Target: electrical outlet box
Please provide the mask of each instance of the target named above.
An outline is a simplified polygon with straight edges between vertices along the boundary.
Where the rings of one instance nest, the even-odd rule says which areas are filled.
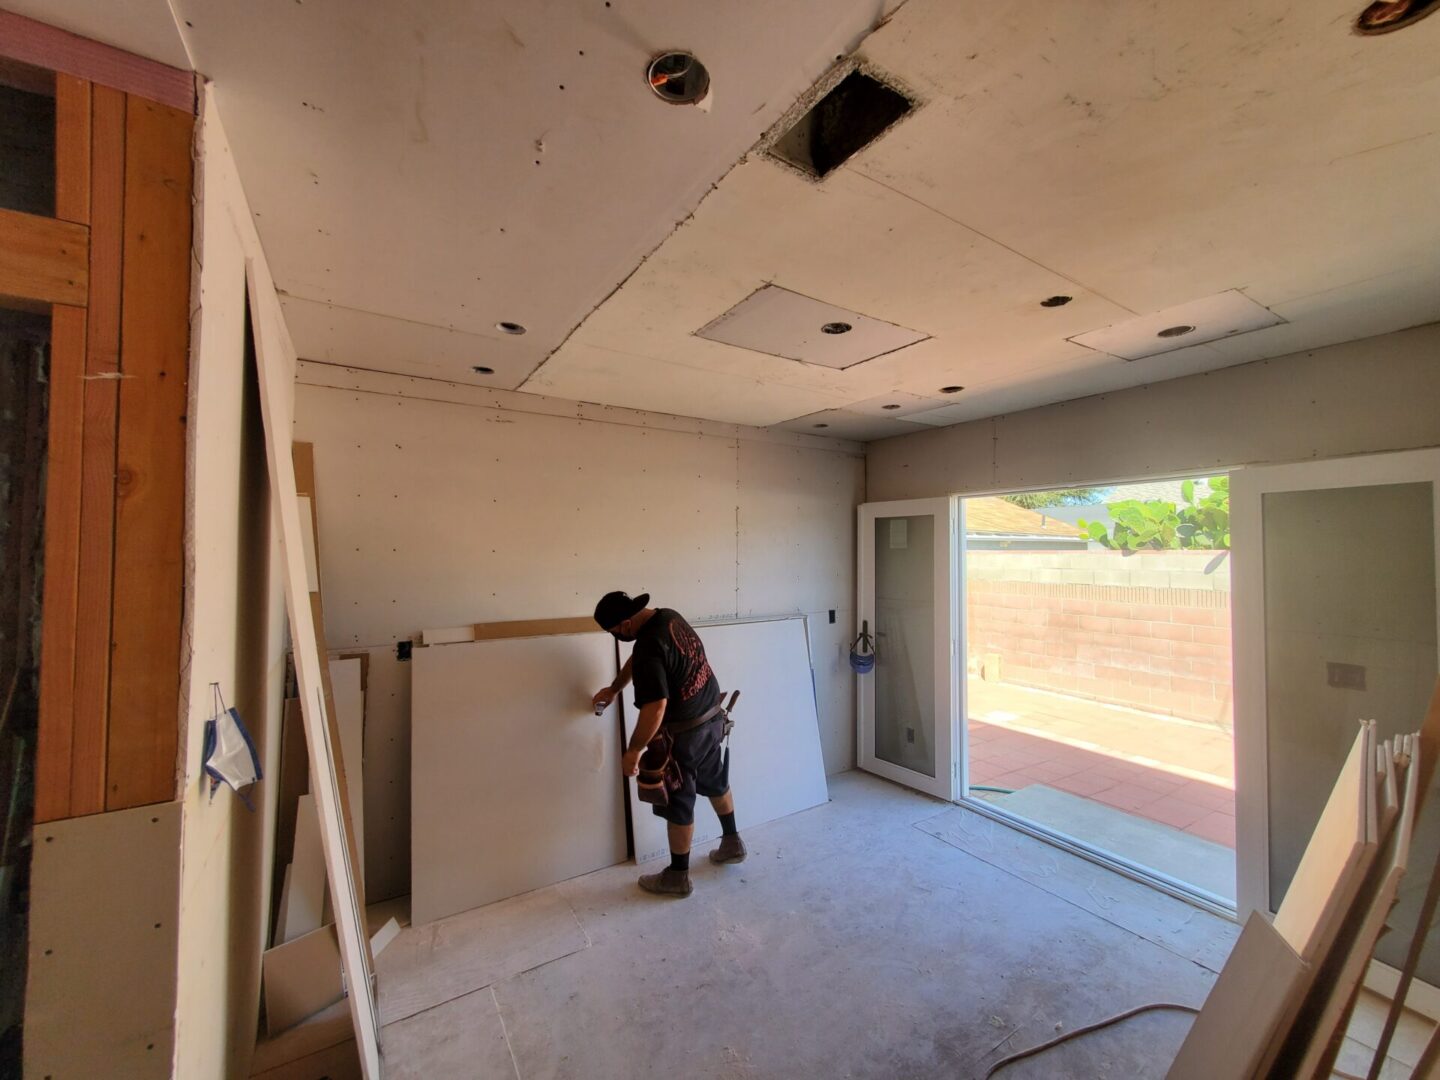
[[[829,609],[828,614],[828,620],[829,624],[835,624],[836,620],[836,609]]]
[[[1333,662],[1327,662],[1327,686],[1335,688],[1366,691],[1366,668],[1362,665]]]
[[[915,742],[915,732],[912,726],[905,729],[906,733],[906,739],[907,743],[912,744]]]

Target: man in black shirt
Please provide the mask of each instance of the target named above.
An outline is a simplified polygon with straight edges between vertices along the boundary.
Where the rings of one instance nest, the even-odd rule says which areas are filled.
[[[719,846],[708,854],[713,863],[743,862],[747,850],[736,829],[733,798],[728,783],[729,750],[724,747],[724,715],[720,710],[721,691],[697,633],[676,610],[648,608],[649,593],[633,599],[623,592],[611,592],[601,599],[594,612],[596,623],[619,640],[634,643],[632,654],[613,684],[595,693],[592,704],[607,707],[633,678],[639,715],[621,764],[624,777],[636,776],[643,750],[663,727],[673,738],[673,755],[683,775],[683,784],[665,807],[653,806],[653,812],[667,820],[671,863],[663,872],[640,876],[639,885],[649,892],[683,897],[690,895],[689,858],[697,794],[708,796],[724,831]]]

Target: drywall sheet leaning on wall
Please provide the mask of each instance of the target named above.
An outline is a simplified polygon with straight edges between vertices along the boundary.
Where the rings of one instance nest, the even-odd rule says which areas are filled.
[[[29,967],[24,1040],[25,1076],[41,1077],[161,1078],[170,1076],[176,985],[178,892],[181,810],[178,801],[36,825],[32,878]],[[95,881],[112,882],[117,887],[97,892]],[[215,948],[223,952],[227,944],[216,941]]]
[[[247,263],[247,281],[260,381],[261,410],[266,434],[266,455],[275,510],[279,518],[285,592],[309,757],[310,784],[319,812],[328,883],[335,911],[342,960],[363,1071],[368,1080],[378,1080],[380,1071],[378,1018],[364,916],[356,890],[357,866],[352,865],[330,728],[322,666],[327,661],[320,649],[305,567],[303,535],[291,439],[292,416],[286,382],[296,360],[273,284],[259,262]]]
[[[444,645],[415,649],[412,664],[412,924],[417,925],[625,861],[627,848],[614,717],[596,718],[589,704],[593,692],[615,678],[613,642],[607,635],[591,633]]]
[[[696,626],[710,663],[725,694],[741,691],[730,742],[730,779],[735,798],[737,824],[741,831],[827,802],[828,792],[821,749],[805,619],[797,618]],[[638,800],[633,781],[629,782],[636,862],[664,854],[667,849],[665,822]],[[720,834],[719,822],[706,806],[696,812],[695,843]],[[627,740],[632,732],[637,710],[626,700]]]

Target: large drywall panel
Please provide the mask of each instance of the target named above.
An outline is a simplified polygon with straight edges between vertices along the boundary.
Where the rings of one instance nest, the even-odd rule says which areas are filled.
[[[231,125],[245,180],[278,280],[292,297],[386,317],[405,344],[388,358],[422,357],[438,332],[454,329],[480,338],[496,357],[459,363],[443,377],[513,387],[693,208],[708,189],[839,55],[849,51],[899,0],[740,0],[720,6],[648,0],[442,5],[312,0],[255,10],[203,0],[174,0],[194,65],[224,86],[235,104]],[[650,93],[643,72],[653,54],[678,47],[696,48],[715,76],[713,96],[706,109],[673,107]],[[301,318],[295,330],[301,356],[318,356],[328,341]],[[529,334],[509,338],[494,327],[501,319],[523,323]],[[472,375],[475,362],[495,368],[496,376]]]
[[[206,91],[197,154],[195,251],[198,299],[192,320],[187,475],[186,662],[188,689],[182,746],[184,776],[179,925],[178,1001],[175,1012],[175,1076],[248,1076],[260,998],[260,954],[268,937],[279,758],[286,626],[277,537],[273,529],[254,365],[246,352],[245,258],[262,258],[212,94]],[[254,813],[224,787],[212,799],[201,772],[204,724],[213,711],[213,682],[240,712],[253,737],[267,777],[251,794]]]
[[[511,639],[435,646],[415,650],[412,692],[412,922],[418,925],[622,862],[626,855],[625,814],[619,773],[620,749],[612,720],[595,716],[589,702],[594,690],[616,677],[614,641],[598,631],[591,634]]]
[[[104,1076],[124,1080],[170,1076],[175,1003],[177,881],[179,877],[181,805],[174,802],[47,823],[36,828],[29,931],[30,951],[25,1019],[25,1073],[30,1077]],[[109,887],[96,890],[95,881],[105,881]]]
[[[820,745],[805,619],[786,619],[697,626],[709,662],[728,702],[731,692],[740,691],[728,748],[737,824],[741,831],[827,802],[828,794]],[[642,861],[667,852],[666,823],[635,796],[634,781],[627,784],[631,804],[635,859]],[[721,835],[718,820],[704,797],[697,799],[694,840],[697,845]],[[637,715],[632,703],[627,703],[627,739]]]
[[[394,644],[366,649],[368,674],[366,687],[363,778],[367,795],[363,807],[366,844],[364,851],[367,900],[370,904],[408,894],[410,878],[410,663],[399,660]]]
[[[1298,461],[1377,451],[1419,448],[1440,444],[1440,414],[1432,405],[1440,396],[1440,323],[1200,375],[968,423],[872,444],[867,457],[867,499],[882,500],[1143,478],[1237,465]]]

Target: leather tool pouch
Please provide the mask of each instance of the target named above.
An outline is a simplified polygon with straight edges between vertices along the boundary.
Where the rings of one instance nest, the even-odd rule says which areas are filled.
[[[662,729],[648,745],[640,759],[637,778],[637,796],[643,802],[662,807],[669,806],[670,794],[684,785],[680,768],[673,756],[673,737]]]

